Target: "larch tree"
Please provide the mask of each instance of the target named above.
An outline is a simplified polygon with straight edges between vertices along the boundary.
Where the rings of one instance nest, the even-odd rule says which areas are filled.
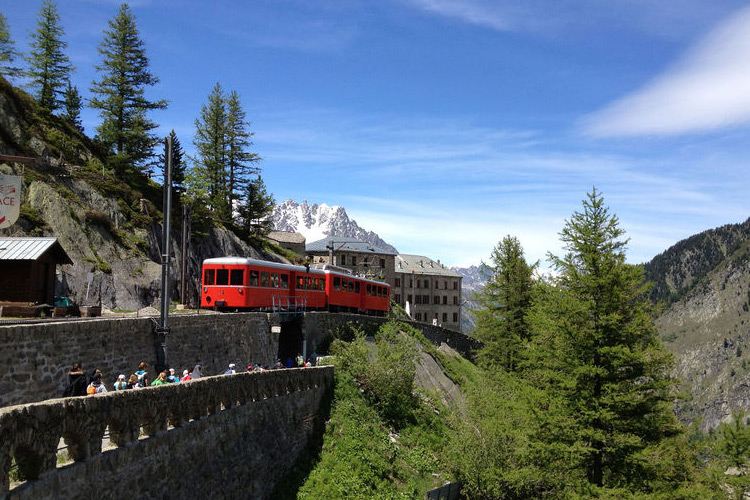
[[[242,107],[239,94],[233,89],[226,98],[227,125],[226,134],[228,189],[234,200],[241,198],[246,193],[244,188],[250,181],[250,176],[259,172],[255,165],[260,159],[258,155],[248,150],[253,144],[251,139],[254,134],[248,130],[249,124],[246,119],[246,113]]]
[[[44,0],[37,18],[37,30],[31,34],[30,52],[26,59],[29,67],[28,74],[30,81],[29,86],[35,90],[36,96],[41,106],[51,112],[60,108],[63,102],[63,96],[73,68],[65,51],[67,44],[63,39],[64,31],[60,23],[60,17],[55,3],[51,0]]]
[[[15,47],[15,43],[12,39],[9,26],[6,17],[0,13],[0,75],[12,78],[20,76],[21,72],[20,68],[14,65],[16,59],[19,55]]]
[[[217,81],[208,97],[208,101],[202,108],[200,117],[195,120],[196,132],[193,142],[196,148],[196,158],[186,178],[187,189],[192,198],[203,196],[217,219],[225,223],[234,223],[235,216],[243,204],[249,204],[248,194],[255,191],[248,185],[252,182],[251,175],[260,173],[255,164],[261,160],[257,154],[250,152],[252,133],[248,130],[249,126],[237,92],[233,91],[227,95]]]
[[[196,158],[187,178],[188,186],[188,191],[193,198],[203,202],[211,208],[218,219],[224,222],[231,222],[232,212],[231,200],[227,175],[227,131],[228,121],[225,95],[221,86],[217,81],[208,97],[208,102],[202,106],[200,117],[195,120],[196,131],[193,142],[196,149]]]
[[[80,132],[83,132],[83,128],[81,119],[82,99],[77,88],[68,81],[64,96],[62,117]]]
[[[160,80],[149,71],[149,61],[135,22],[135,18],[127,4],[122,4],[115,18],[109,21],[109,29],[104,31],[104,37],[98,49],[102,59],[102,64],[95,66],[101,77],[92,83],[90,90],[97,97],[91,98],[90,105],[99,110],[102,123],[97,129],[98,136],[102,143],[116,154],[113,164],[118,175],[125,173],[132,167],[142,170],[154,155],[153,147],[157,142],[157,137],[151,132],[158,126],[146,116],[150,110],[167,108],[167,100],[150,101],[145,94],[146,88],[157,84]]]
[[[600,193],[594,189],[583,202],[583,211],[574,213],[560,234],[566,255],[549,257],[558,274],[553,286],[545,287],[545,295],[536,301],[532,318],[533,337],[525,354],[524,375],[535,387],[543,388],[549,396],[549,404],[538,412],[539,439],[549,445],[540,447],[540,455],[547,453],[570,471],[580,471],[582,481],[595,487],[616,488],[636,488],[648,482],[647,478],[655,474],[644,457],[647,448],[681,432],[681,428],[671,408],[675,380],[669,375],[673,358],[662,346],[657,336],[642,267],[626,263],[625,251],[627,243],[617,217],[609,212]]]
[[[251,236],[257,238],[267,235],[271,231],[273,224],[271,216],[275,207],[275,201],[272,195],[268,193],[260,174],[256,178],[247,183],[243,196],[240,200],[239,213],[243,229]]]
[[[529,265],[525,260],[522,246],[516,237],[506,236],[494,249],[491,256],[492,265],[486,265],[490,274],[482,292],[476,295],[481,306],[475,313],[477,317],[477,326],[473,335],[484,343],[478,354],[478,358],[486,367],[499,366],[512,371],[517,364],[517,355],[522,343],[529,338],[529,329],[526,316],[531,304],[534,284],[533,273],[537,264]]]

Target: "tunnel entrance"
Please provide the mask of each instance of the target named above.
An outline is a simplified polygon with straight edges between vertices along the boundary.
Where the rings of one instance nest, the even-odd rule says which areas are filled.
[[[281,324],[281,332],[279,338],[279,349],[277,357],[281,360],[282,364],[286,366],[287,359],[291,359],[293,362],[298,354],[305,355],[303,342],[304,338],[302,331],[301,324],[294,322],[290,322]]]

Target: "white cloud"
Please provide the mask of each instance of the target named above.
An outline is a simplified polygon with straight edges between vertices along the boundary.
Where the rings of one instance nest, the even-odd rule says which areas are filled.
[[[594,136],[671,135],[709,131],[750,123],[750,7],[741,10],[714,30],[691,50],[671,69],[643,88],[616,101],[602,110],[590,115],[582,121],[585,132]]]

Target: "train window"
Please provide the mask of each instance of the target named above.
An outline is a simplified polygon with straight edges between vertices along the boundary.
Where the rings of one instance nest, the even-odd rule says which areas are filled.
[[[275,288],[279,288],[279,274],[277,273],[271,273],[271,286]]]
[[[288,289],[289,287],[289,275],[285,274],[281,274],[280,277],[280,288],[284,289]]]
[[[348,288],[349,292],[354,292],[354,283],[355,283],[352,279],[351,281],[350,279]]]
[[[229,270],[227,269],[218,269],[216,275],[216,284],[219,285],[228,285],[229,281]]]
[[[270,276],[268,272],[266,271],[261,271],[260,275],[261,281],[260,283],[261,287],[269,287],[270,283]]]
[[[250,270],[249,273],[249,282],[250,286],[258,286],[259,284],[259,271],[255,270]]]
[[[320,279],[319,289],[322,291],[325,291],[326,287],[325,286],[326,283],[324,279]]]
[[[355,293],[359,294],[360,292],[360,282],[355,282]]]
[[[366,295],[370,296],[371,294],[372,296],[372,286],[371,284],[367,284],[366,289]]]
[[[341,287],[343,291],[347,291],[348,289],[348,280],[342,278],[342,287]]]
[[[297,281],[297,289],[304,289],[304,277],[302,276],[298,276]]]
[[[334,290],[340,290],[341,288],[341,278],[338,277],[334,277],[333,280],[333,286]]]
[[[305,280],[306,284],[305,288],[309,290],[312,289],[312,278],[308,277],[307,276]]]
[[[214,285],[215,281],[215,270],[213,269],[205,269],[204,272],[204,285]]]
[[[235,286],[240,286],[244,285],[244,269],[232,269],[230,272],[230,285]]]
[[[380,286],[378,286],[378,297],[384,297],[384,288]]]

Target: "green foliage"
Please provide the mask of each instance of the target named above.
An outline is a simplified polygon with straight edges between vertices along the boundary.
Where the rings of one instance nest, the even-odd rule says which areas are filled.
[[[15,77],[21,75],[21,69],[15,66],[14,65],[14,61],[19,55],[15,48],[15,42],[11,39],[10,29],[6,17],[0,13],[0,75],[7,77]]]
[[[22,219],[28,225],[24,228],[28,234],[32,236],[42,236],[46,231],[50,231],[51,228],[36,208],[31,206],[29,203],[25,202],[19,208],[19,219]]]
[[[243,231],[253,239],[258,240],[262,237],[266,236],[272,229],[273,223],[271,216],[275,207],[275,201],[272,195],[268,194],[264,182],[259,174],[255,179],[248,182],[241,199],[241,204],[238,210],[240,218],[240,223]]]
[[[237,92],[233,91],[227,95],[217,81],[209,95],[207,104],[203,105],[200,117],[195,120],[196,134],[193,142],[196,148],[195,162],[186,174],[186,184],[188,195],[197,203],[201,203],[209,206],[217,220],[228,225],[233,222],[233,202],[241,199],[244,205],[254,200],[253,188],[245,189],[250,180],[249,176],[258,173],[259,169],[253,165],[262,159],[256,153],[249,153],[248,148],[253,145],[250,139],[253,134],[247,130],[249,126]],[[258,211],[258,207],[249,207],[248,215],[255,216]],[[264,195],[265,202],[265,189],[256,195]]]
[[[60,19],[55,2],[51,0],[44,0],[40,11],[37,17],[37,29],[32,35],[30,46],[30,51],[27,61],[29,66],[28,75],[31,79],[30,86],[36,90],[36,96],[41,106],[48,111],[54,111],[61,106],[66,85],[69,81],[69,75],[73,69],[68,58],[64,51],[68,44],[62,40],[65,30],[59,25]]]
[[[364,336],[360,333],[351,343],[344,343],[338,340],[334,342],[331,349],[342,369],[351,372],[383,418],[396,428],[406,425],[418,402],[414,392],[415,359],[418,351],[415,340],[393,328],[381,328],[375,339],[375,353],[371,361],[371,351]]]
[[[484,344],[478,353],[478,360],[486,366],[502,366],[511,371],[516,366],[519,347],[529,338],[529,327],[527,321],[527,313],[531,305],[533,288],[533,274],[536,264],[528,265],[523,256],[523,250],[517,238],[506,236],[494,249],[491,256],[492,265],[484,265],[491,273],[482,292],[477,295],[481,308],[475,312],[477,319],[477,326],[472,334]]]
[[[158,126],[146,117],[148,111],[166,108],[167,104],[165,100],[151,101],[145,98],[145,88],[158,84],[159,80],[148,70],[149,62],[135,23],[135,18],[127,4],[122,4],[115,18],[109,21],[109,29],[104,31],[104,37],[98,49],[103,61],[96,68],[100,75],[99,80],[92,82],[91,91],[95,96],[90,102],[91,107],[100,111],[102,122],[97,129],[101,142],[109,149],[117,153],[108,166],[121,176],[125,174],[132,174],[129,169],[133,167],[143,168],[153,155],[152,146],[156,139],[151,131]]]
[[[62,117],[74,127],[78,131],[83,132],[82,119],[81,121],[82,99],[78,90],[77,87],[71,85],[69,80],[64,94],[63,111]]]

